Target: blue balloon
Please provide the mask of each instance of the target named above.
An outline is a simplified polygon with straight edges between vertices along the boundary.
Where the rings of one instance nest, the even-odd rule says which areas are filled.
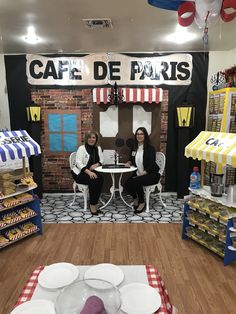
[[[181,4],[187,1],[171,0],[148,0],[148,2],[149,4],[158,8],[169,10],[172,10],[177,11],[180,4]]]

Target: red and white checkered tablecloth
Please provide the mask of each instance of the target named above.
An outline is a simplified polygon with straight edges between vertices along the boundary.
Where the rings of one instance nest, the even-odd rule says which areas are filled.
[[[44,266],[39,266],[34,270],[26,284],[23,289],[15,305],[16,306],[20,305],[20,304],[25,302],[31,300],[32,297],[36,287],[38,283],[38,277],[40,273],[44,268]]]
[[[148,280],[149,285],[157,290],[161,297],[161,300],[162,302],[161,306],[157,312],[154,313],[156,314],[177,314],[178,312],[177,310],[170,302],[168,293],[164,283],[159,274],[157,269],[154,267],[150,265],[146,265],[146,269]]]
[[[168,294],[163,281],[160,276],[157,269],[151,265],[147,265],[146,267],[146,271],[149,285],[151,286],[157,290],[161,297],[162,302],[161,306],[157,312],[154,314],[178,314],[178,312],[176,308],[172,305],[171,305]],[[20,304],[25,302],[31,300],[32,297],[36,287],[38,283],[38,277],[40,273],[44,268],[44,266],[39,266],[34,270],[29,279],[24,287],[22,292],[19,297],[15,305],[16,306],[20,305]]]

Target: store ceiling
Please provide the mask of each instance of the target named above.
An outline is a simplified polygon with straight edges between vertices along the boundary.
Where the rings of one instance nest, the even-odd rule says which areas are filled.
[[[207,50],[214,51],[228,50],[236,48],[236,38],[235,34],[236,24],[236,20],[225,24],[221,19],[215,26],[209,26],[209,42],[208,46],[204,46],[202,38],[202,30],[194,23],[187,30],[196,34],[196,39],[183,44],[178,44],[166,41],[165,37],[169,34],[174,32],[177,25],[177,12],[160,9],[149,5],[146,0],[40,0],[0,0],[0,53],[63,53],[136,52],[187,51],[203,51]],[[82,20],[91,18],[111,18],[113,26],[111,29],[87,29]],[[26,35],[28,25],[33,25],[41,41],[36,45],[27,44],[21,39]]]

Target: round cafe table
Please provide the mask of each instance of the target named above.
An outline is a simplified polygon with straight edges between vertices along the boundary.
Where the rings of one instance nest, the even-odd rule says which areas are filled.
[[[96,168],[96,171],[103,173],[107,173],[111,175],[112,183],[111,187],[110,188],[110,192],[111,194],[109,200],[102,206],[98,209],[102,209],[104,208],[109,204],[114,197],[115,196],[115,192],[118,191],[121,199],[128,207],[132,208],[132,205],[128,204],[125,200],[122,195],[123,190],[123,186],[121,184],[123,173],[133,172],[133,171],[137,170],[137,168],[133,166],[122,168],[102,168],[102,166]],[[119,175],[118,187],[115,186],[115,176],[116,174],[120,174]]]

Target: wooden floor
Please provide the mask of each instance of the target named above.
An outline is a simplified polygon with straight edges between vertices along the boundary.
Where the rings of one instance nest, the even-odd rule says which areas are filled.
[[[7,314],[11,311],[23,287],[32,271],[38,266],[64,261],[82,265],[87,265],[108,262],[119,265],[151,264],[157,267],[169,293],[171,303],[177,307],[180,314],[198,314],[202,313],[211,314],[228,314],[236,313],[236,262],[224,268],[221,258],[190,240],[182,241],[181,236],[181,225],[175,224],[45,224],[42,236],[32,236],[0,251],[0,314]]]

